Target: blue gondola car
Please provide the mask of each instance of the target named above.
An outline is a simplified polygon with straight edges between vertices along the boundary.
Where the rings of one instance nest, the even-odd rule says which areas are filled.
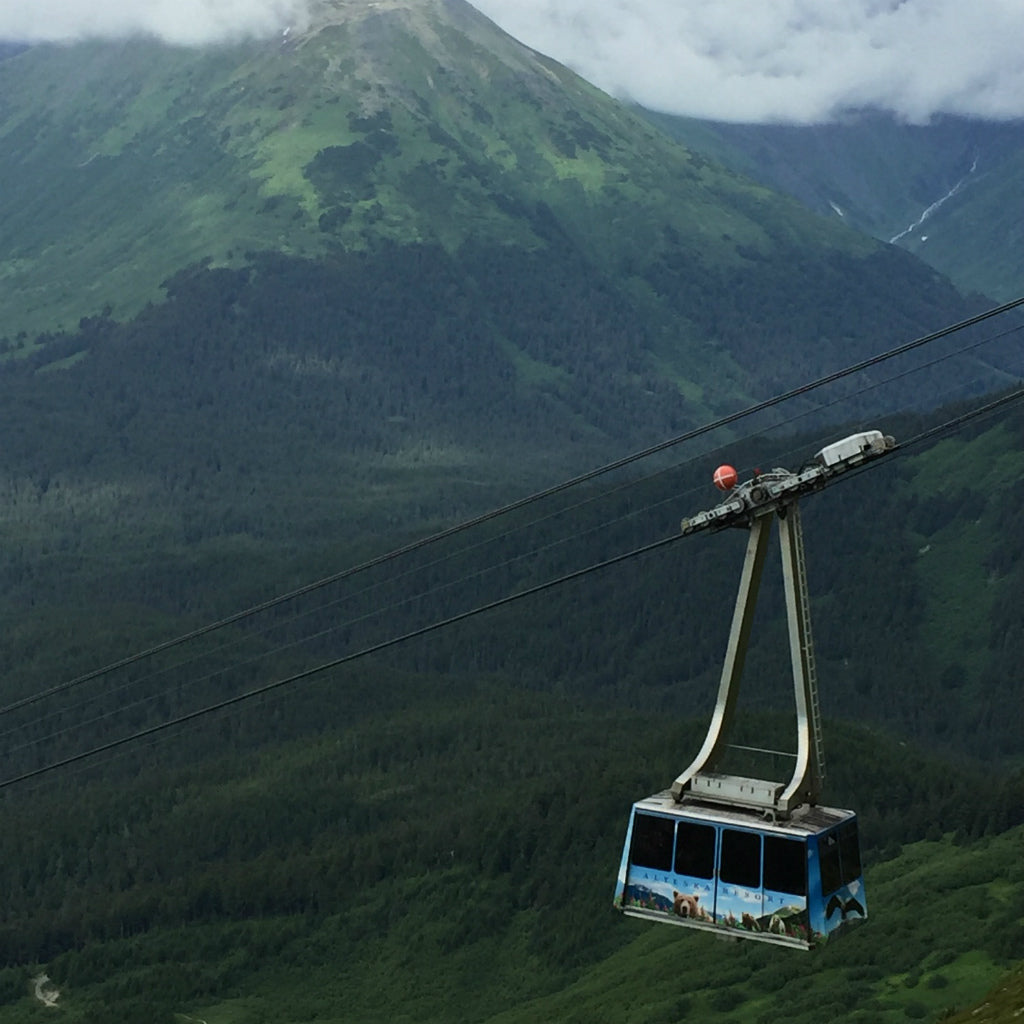
[[[742,809],[676,802],[669,790],[636,803],[633,807],[615,890],[614,905],[629,915],[805,949],[814,948],[843,925],[867,916],[856,817],[851,811],[816,806],[799,808],[787,821],[766,822],[763,814]]]
[[[798,498],[820,489],[834,476],[894,449],[894,440],[878,431],[864,431],[827,446],[799,474],[778,468],[738,486],[735,468],[721,465],[714,475],[715,485],[732,495],[714,508],[681,521],[683,534],[732,526],[750,530],[714,713],[701,749],[670,789],[633,804],[614,894],[614,906],[628,915],[809,950],[845,926],[868,916],[855,813],[820,805],[824,766],[822,731]],[[788,783],[725,773],[723,767],[732,747],[728,744],[772,523],[778,521],[796,724],[796,749]],[[743,746],[745,752],[778,757],[783,752]]]

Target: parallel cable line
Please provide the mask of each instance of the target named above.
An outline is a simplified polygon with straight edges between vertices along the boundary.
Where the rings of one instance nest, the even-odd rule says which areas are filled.
[[[684,535],[680,534],[662,539],[495,600],[368,646],[303,671],[269,682],[203,707],[153,725],[7,779],[0,782],[0,790],[64,767],[222,710],[285,686],[305,680],[321,673],[466,620],[477,615],[500,608],[633,558],[680,541]]]
[[[373,644],[313,667],[261,685],[203,707],[163,721],[1,781],[1,790],[117,749],[239,704],[413,639],[419,638],[474,617],[582,578],[590,574],[676,543],[685,536],[680,533],[664,538],[470,609]],[[1010,405],[1024,398],[1024,384],[1017,389],[981,406],[958,415],[915,436],[897,447],[894,453],[921,443],[927,439]],[[884,460],[875,460],[837,478],[833,483],[839,483],[877,467]]]
[[[833,372],[695,428],[474,517],[301,587],[225,617],[37,693],[31,694],[0,707],[1,716],[193,640],[319,589],[428,546],[567,490],[778,405],[1010,311],[1024,304],[1024,295],[1016,299]]]
[[[130,709],[142,707],[164,698],[171,690],[191,687],[244,667],[253,667],[263,660],[425,599],[518,563],[632,518],[693,493],[700,488],[689,488],[602,522],[581,533],[574,531],[571,537],[563,537],[499,562],[493,562],[455,579],[440,583],[357,616],[347,618],[331,626],[261,651],[248,657],[129,703],[119,705],[116,709],[7,749],[9,755],[41,743],[67,736],[80,729],[106,721]],[[754,436],[747,435],[672,465],[621,483],[498,535],[465,547],[456,552],[372,584],[352,594],[321,604],[260,630],[262,636],[397,582],[509,537],[522,530],[571,513],[599,501],[649,482]],[[865,386],[848,395],[800,412],[771,427],[771,432],[805,417],[894,382],[1024,329],[1024,323],[1003,332]],[[208,651],[131,680],[104,694],[124,693],[158,677],[199,662],[207,656],[224,652],[245,642],[245,638],[237,638]],[[59,708],[35,720],[39,724],[91,703],[92,697],[78,703]],[[897,446],[904,449],[931,435],[930,430]],[[1004,397],[981,410],[998,408],[1008,400]],[[0,739],[20,731],[20,727],[0,733]],[[952,420],[935,426],[934,431],[946,430]]]
[[[1012,404],[1024,397],[1024,382],[1021,387],[1016,390],[1003,395],[975,409],[969,410],[942,423],[925,430],[902,443],[897,444],[895,451],[900,451],[919,444],[928,439],[948,431],[957,429],[965,423]]]

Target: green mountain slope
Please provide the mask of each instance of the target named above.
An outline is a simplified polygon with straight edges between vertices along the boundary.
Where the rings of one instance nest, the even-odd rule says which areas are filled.
[[[998,983],[976,1007],[965,1011],[951,1018],[952,1024],[966,1024],[970,1021],[976,1021],[980,1024],[1009,1024],[1020,1017],[1020,1009],[1024,1004],[1024,965],[1021,965]]]
[[[135,577],[138,549],[163,564],[161,609],[197,606],[189,595],[209,565],[264,546],[274,573],[296,577],[283,552],[338,550],[341,535],[379,546],[383,523],[400,535],[483,508],[679,430],[963,316],[965,301],[922,263],[811,214],[681,148],[629,110],[502,33],[466,4],[412,0],[373,5],[324,4],[318,21],[281,39],[204,51],[170,49],[146,41],[32,48],[0,62],[0,135],[4,339],[0,379],[7,594],[58,595],[97,587],[95,551],[107,552],[116,576]],[[975,391],[1006,379],[987,370],[1003,356],[987,351],[971,363],[941,368],[912,390],[915,402],[967,382]]]
[[[9,340],[109,310],[121,320],[160,295],[159,284],[186,265],[241,266],[250,252],[270,250],[318,259],[337,251],[372,251],[383,242],[436,246],[478,265],[481,255],[537,254],[562,263],[571,253],[627,299],[669,377],[694,384],[718,377],[733,389],[749,387],[745,338],[787,350],[812,338],[823,360],[856,339],[856,328],[834,324],[840,294],[863,293],[855,302],[865,310],[887,307],[878,290],[896,286],[917,304],[889,312],[912,334],[925,310],[947,312],[957,301],[921,269],[693,155],[563,68],[514,42],[466,4],[411,0],[371,6],[323,3],[316,23],[282,41],[195,52],[138,42],[35,48],[0,63],[4,246],[0,261],[10,301],[2,307]],[[773,310],[793,306],[795,294],[812,296],[814,314],[793,325]],[[532,280],[513,277],[516,302],[531,299]]]
[[[1018,123],[1016,146],[1000,160],[979,161],[974,173],[965,181],[963,188],[928,219],[917,234],[908,235],[904,247],[944,272],[964,290],[972,289],[1006,299],[1024,294],[1024,263],[1019,256],[1024,238],[1021,226],[1024,209],[1021,199],[1021,183],[1024,178],[1024,132]]]
[[[470,489],[491,487],[480,470],[515,450],[502,478],[549,479],[834,368],[964,315],[963,298],[920,262],[815,216],[675,144],[629,110],[505,35],[466,4],[398,0],[376,5],[322,4],[317,21],[281,39],[203,51],[171,49],[146,41],[33,48],[0,62],[0,148],[4,335],[0,348],[13,356],[6,384],[4,465],[12,490],[52,479],[99,494],[144,494],[176,516],[184,481],[245,465],[250,486],[267,495],[294,490],[296,473],[278,469],[304,461],[302,479],[357,475],[384,456],[406,504],[410,474],[471,475]],[[225,522],[236,520],[237,480],[224,491],[203,487]],[[46,408],[49,425],[38,432],[25,408]],[[928,385],[942,389],[962,379],[960,368]]]
[[[961,289],[1008,301],[1024,293],[1024,265],[1021,261],[1020,225],[1024,216],[1021,193],[1024,136],[1021,122],[990,123],[952,117],[938,118],[926,125],[907,125],[884,115],[867,112],[836,124],[809,126],[730,125],[652,114],[650,119],[686,145],[803,202],[808,207],[884,240],[893,240],[948,275]]]
[[[34,1019],[25,979],[44,967],[61,991],[69,1020],[179,1013],[208,1020],[376,1020],[599,1019],[819,1020],[824,1007],[839,1020],[933,1020],[976,1001],[1024,950],[1017,675],[1020,488],[998,483],[1017,474],[1019,414],[855,479],[859,515],[849,516],[850,489],[840,485],[807,503],[805,515],[826,723],[829,799],[861,812],[873,915],[861,931],[814,957],[726,946],[705,937],[623,921],[609,909],[609,882],[630,800],[663,784],[700,739],[734,580],[726,559],[743,537],[708,537],[703,561],[650,560],[522,615],[491,617],[394,662],[387,656],[326,675],[233,714],[179,732],[80,774],[58,773],[44,787],[10,789],[0,841],[0,955],[14,967],[0,976],[0,1021]],[[111,681],[107,707],[83,703],[91,743],[103,738],[111,697],[137,725],[197,699],[208,663],[178,654],[186,673],[175,680],[160,662]],[[12,738],[7,764],[54,756],[86,696],[80,690],[55,720],[39,711]],[[65,651],[80,608],[50,609],[52,641],[18,650],[15,664]],[[115,653],[141,646],[142,630],[122,615],[87,637],[92,665],[101,639]],[[923,756],[907,739],[914,734],[933,748],[977,741],[988,764]],[[157,594],[168,568],[135,552],[139,576],[123,599]],[[757,690],[769,689],[782,652],[761,642],[751,658]],[[248,679],[302,666],[266,638],[271,660],[240,666]],[[761,714],[748,737],[775,746],[787,731]],[[246,557],[266,557],[266,545],[252,541],[225,565],[236,574]],[[8,657],[28,640],[24,629],[3,639]],[[880,716],[875,730],[853,726],[850,717]],[[983,507],[969,497],[972,478],[990,498]],[[404,574],[395,581],[400,592],[418,583]],[[218,655],[237,662],[252,646]],[[388,604],[388,632],[400,623]],[[511,674],[481,676],[496,664]],[[331,601],[325,626],[341,613]],[[158,701],[137,701],[152,686]]]

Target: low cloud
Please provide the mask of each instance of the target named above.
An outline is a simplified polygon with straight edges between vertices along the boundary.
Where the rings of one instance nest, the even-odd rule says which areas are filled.
[[[305,0],[0,0],[0,38],[22,42],[52,41],[67,42],[90,37],[117,37],[142,34],[156,37],[173,44],[196,45],[246,36],[263,36],[277,31],[301,18],[306,6]]]
[[[804,123],[832,120],[850,110],[872,107],[887,110],[908,121],[921,122],[940,112],[1006,120],[1024,116],[1024,4],[1016,0],[850,0],[823,3],[818,0],[612,0],[473,0],[475,6],[520,40],[566,64],[608,92],[658,110],[725,121],[786,121]]]
[[[835,119],[851,109],[879,108],[916,123],[942,112],[997,119],[1024,118],[1024,2],[1012,0],[733,0],[472,0],[474,6],[524,43],[561,61],[612,94],[663,111],[729,121],[819,122]],[[66,41],[91,36],[153,35],[171,43],[189,45],[272,33],[305,21],[305,11],[320,0],[0,0],[0,39]],[[382,0],[345,0],[349,3],[378,3]]]

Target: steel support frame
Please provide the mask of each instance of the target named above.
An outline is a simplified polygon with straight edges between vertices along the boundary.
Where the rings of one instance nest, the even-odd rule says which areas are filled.
[[[801,527],[797,500],[793,500],[752,520],[715,707],[702,748],[688,768],[674,782],[671,793],[678,802],[687,794],[707,801],[759,808],[784,816],[800,805],[818,803],[824,772],[821,727]],[[772,518],[778,518],[796,717],[797,747],[793,772],[787,784],[720,774],[716,770],[724,758],[735,710],[769,542]]]

